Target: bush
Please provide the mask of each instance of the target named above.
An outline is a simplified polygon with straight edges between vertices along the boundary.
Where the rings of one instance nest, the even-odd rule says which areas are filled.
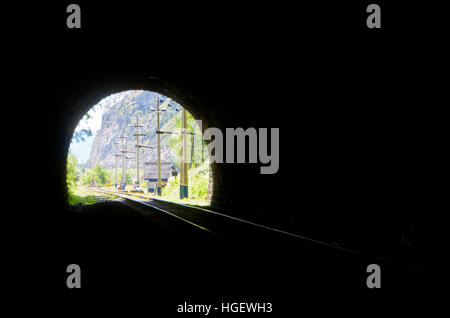
[[[93,176],[94,179],[96,184],[103,185],[105,185],[110,177],[108,171],[100,166],[98,163],[93,169],[86,169],[84,174],[82,178],[82,183],[86,185],[89,185]]]
[[[189,197],[190,199],[199,200],[205,200],[207,194],[209,183],[209,163],[206,161],[198,166],[193,165],[193,166],[189,171],[189,186],[188,184]],[[179,182],[180,176],[175,177],[171,177],[168,181],[167,185],[163,188],[163,197],[170,200],[175,200],[179,198]]]
[[[132,184],[133,182],[129,172],[126,172],[126,183],[128,184]],[[120,172],[118,174],[118,183],[120,183],[122,179],[123,174],[124,173]]]
[[[74,154],[70,153],[69,154],[67,160],[66,175],[66,179],[69,192],[70,191],[71,191],[75,188],[80,177],[78,169],[78,165],[77,160]]]

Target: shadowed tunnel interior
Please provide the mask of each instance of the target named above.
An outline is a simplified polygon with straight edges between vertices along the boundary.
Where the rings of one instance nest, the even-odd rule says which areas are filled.
[[[430,268],[430,223],[434,216],[429,206],[435,193],[429,182],[429,173],[423,169],[424,153],[430,153],[432,144],[428,143],[423,122],[430,119],[416,106],[429,102],[423,88],[423,75],[410,66],[416,59],[413,39],[377,36],[367,37],[361,33],[349,31],[354,21],[348,20],[340,30],[321,26],[311,17],[298,20],[288,14],[280,23],[263,24],[270,15],[264,10],[258,15],[243,10],[224,11],[235,17],[231,25],[228,18],[195,14],[187,16],[177,10],[168,21],[158,15],[151,15],[153,28],[148,28],[146,15],[124,8],[121,14],[113,9],[86,6],[85,27],[78,31],[46,28],[47,36],[41,39],[41,46],[53,48],[34,52],[40,62],[35,73],[45,76],[45,82],[29,82],[36,90],[34,97],[43,105],[32,110],[35,119],[49,124],[38,127],[45,144],[30,149],[46,155],[36,159],[44,167],[40,186],[51,199],[38,219],[40,225],[39,237],[43,255],[62,255],[48,267],[58,272],[68,263],[79,262],[87,268],[88,286],[136,286],[158,284],[166,292],[189,293],[193,286],[196,294],[208,291],[231,293],[240,285],[244,294],[260,290],[264,293],[284,288],[282,282],[291,281],[295,284],[326,286],[334,276],[336,284],[345,284],[346,277],[356,286],[365,287],[365,267],[370,261],[279,240],[260,239],[226,244],[195,236],[181,244],[177,235],[169,235],[129,206],[116,203],[104,203],[87,208],[67,207],[65,166],[69,144],[75,127],[83,115],[102,98],[120,91],[140,89],[158,92],[176,100],[195,117],[203,121],[203,128],[280,128],[280,168],[275,175],[260,175],[261,164],[213,163],[214,190],[210,208],[227,214],[368,254],[426,269]],[[197,273],[180,279],[176,274],[166,281],[157,272],[162,268],[167,272]],[[117,270],[127,272],[127,276],[117,275],[117,285],[109,281]],[[407,269],[399,269],[399,274],[404,282],[408,280]],[[206,283],[209,277],[217,277],[215,288]],[[103,20],[95,22],[94,13],[102,13]],[[314,25],[315,34],[301,31]],[[316,19],[326,20],[322,13]],[[56,21],[46,20],[46,26]]]
[[[402,148],[408,147],[409,139],[393,140],[392,130],[397,130],[396,124],[379,111],[361,115],[361,123],[345,109],[330,109],[321,105],[317,111],[302,105],[301,93],[293,100],[286,101],[286,95],[275,89],[252,91],[250,84],[242,97],[236,89],[224,92],[223,99],[217,100],[207,95],[220,89],[194,92],[176,82],[163,81],[159,77],[136,73],[126,74],[121,73],[109,76],[87,79],[79,90],[69,89],[57,102],[62,112],[57,121],[60,131],[55,155],[60,169],[55,170],[55,192],[62,208],[65,204],[66,197],[65,176],[65,160],[72,133],[79,119],[93,105],[110,94],[129,89],[156,90],[171,97],[188,108],[196,117],[203,120],[204,128],[217,127],[224,131],[228,127],[278,127],[282,127],[281,144],[281,167],[276,175],[261,175],[258,168],[263,164],[212,164],[215,184],[211,205],[213,209],[270,226],[345,246],[403,260],[399,253],[406,253],[417,244],[421,234],[420,225],[414,223],[414,215],[399,205],[408,195],[405,182],[413,177],[400,162]],[[376,125],[382,116],[390,133],[379,131]],[[277,112],[280,118],[273,117]],[[207,86],[202,82],[203,89]],[[235,84],[239,81],[233,78]],[[385,252],[391,250],[391,255]]]

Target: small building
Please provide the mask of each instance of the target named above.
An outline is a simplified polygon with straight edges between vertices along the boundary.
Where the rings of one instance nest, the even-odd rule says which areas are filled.
[[[157,162],[144,162],[144,178],[147,182],[147,188],[148,192],[155,192],[156,182],[157,184],[158,178],[158,167]],[[165,184],[172,175],[171,163],[169,162],[161,162],[161,181]]]

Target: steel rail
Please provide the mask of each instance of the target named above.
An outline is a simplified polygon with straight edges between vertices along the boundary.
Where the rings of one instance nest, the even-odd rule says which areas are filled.
[[[215,215],[253,226],[261,228],[265,230],[275,232],[319,245],[327,247],[363,257],[369,258],[393,265],[406,267],[423,272],[427,270],[416,266],[394,261],[377,256],[361,252],[347,248],[332,244],[288,232],[252,222],[228,215],[221,213],[201,208],[180,203],[173,202],[157,198],[152,198],[139,195],[132,193],[127,193],[124,195],[143,198],[149,201],[159,202],[174,206],[182,207],[201,212]],[[141,201],[127,198],[124,198],[150,207],[170,215],[211,233],[218,236],[224,237],[206,228],[192,222],[172,213]],[[122,197],[116,193],[102,190],[98,192],[110,193],[112,195]]]
[[[147,203],[140,200],[129,198],[129,196],[139,197],[145,199],[149,201],[153,201],[152,198],[134,194],[135,193],[116,193],[111,191],[107,191],[94,188],[90,188],[94,191],[112,196],[120,197],[121,198],[127,200],[144,205],[164,213],[178,219],[178,220],[182,221],[207,232],[218,237],[223,238],[223,236],[205,227],[188,220],[177,215]]]

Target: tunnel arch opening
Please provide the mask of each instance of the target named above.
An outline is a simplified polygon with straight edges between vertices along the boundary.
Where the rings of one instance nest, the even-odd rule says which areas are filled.
[[[141,91],[160,96],[163,99],[171,99],[174,104],[181,106],[192,119],[201,120],[201,126],[194,124],[196,130],[200,129],[201,144],[204,148],[200,152],[205,162],[209,161],[204,141],[203,142],[202,133],[209,125],[211,118],[202,110],[202,106],[197,107],[192,105],[197,105],[202,104],[201,99],[193,98],[192,94],[186,94],[155,78],[145,78],[140,81],[124,83],[125,82],[112,82],[102,85],[96,84],[82,94],[77,96],[74,94],[66,99],[72,101],[71,110],[65,115],[70,115],[63,120],[67,123],[65,141],[64,164],[63,169],[67,177],[69,171],[68,166],[70,163],[70,145],[77,130],[78,124],[94,105],[97,105],[110,96],[132,91]],[[213,185],[214,165],[208,164],[208,174],[207,172],[208,183],[205,198],[209,206],[213,206],[214,187]],[[138,182],[146,193],[150,190],[149,183],[155,180],[146,180],[145,175],[145,169],[142,165],[140,176]],[[65,206],[70,205],[69,182],[65,177],[65,184],[63,196]],[[188,148],[195,147],[195,141],[198,138],[191,138],[195,140],[188,140]],[[163,187],[173,182],[173,180],[163,180]],[[178,165],[175,173],[180,178]],[[136,175],[132,172],[130,178],[136,179]],[[111,184],[114,188],[116,184],[114,175],[114,185],[111,179]],[[168,122],[163,120],[161,129]],[[189,171],[196,164],[190,163]],[[200,169],[204,174],[204,163]],[[142,161],[142,163],[146,163],[145,154]],[[147,181],[143,187],[141,186],[143,180]],[[172,176],[172,179],[177,179],[177,176]],[[128,177],[128,172],[124,174]],[[191,155],[190,162],[193,159]]]

